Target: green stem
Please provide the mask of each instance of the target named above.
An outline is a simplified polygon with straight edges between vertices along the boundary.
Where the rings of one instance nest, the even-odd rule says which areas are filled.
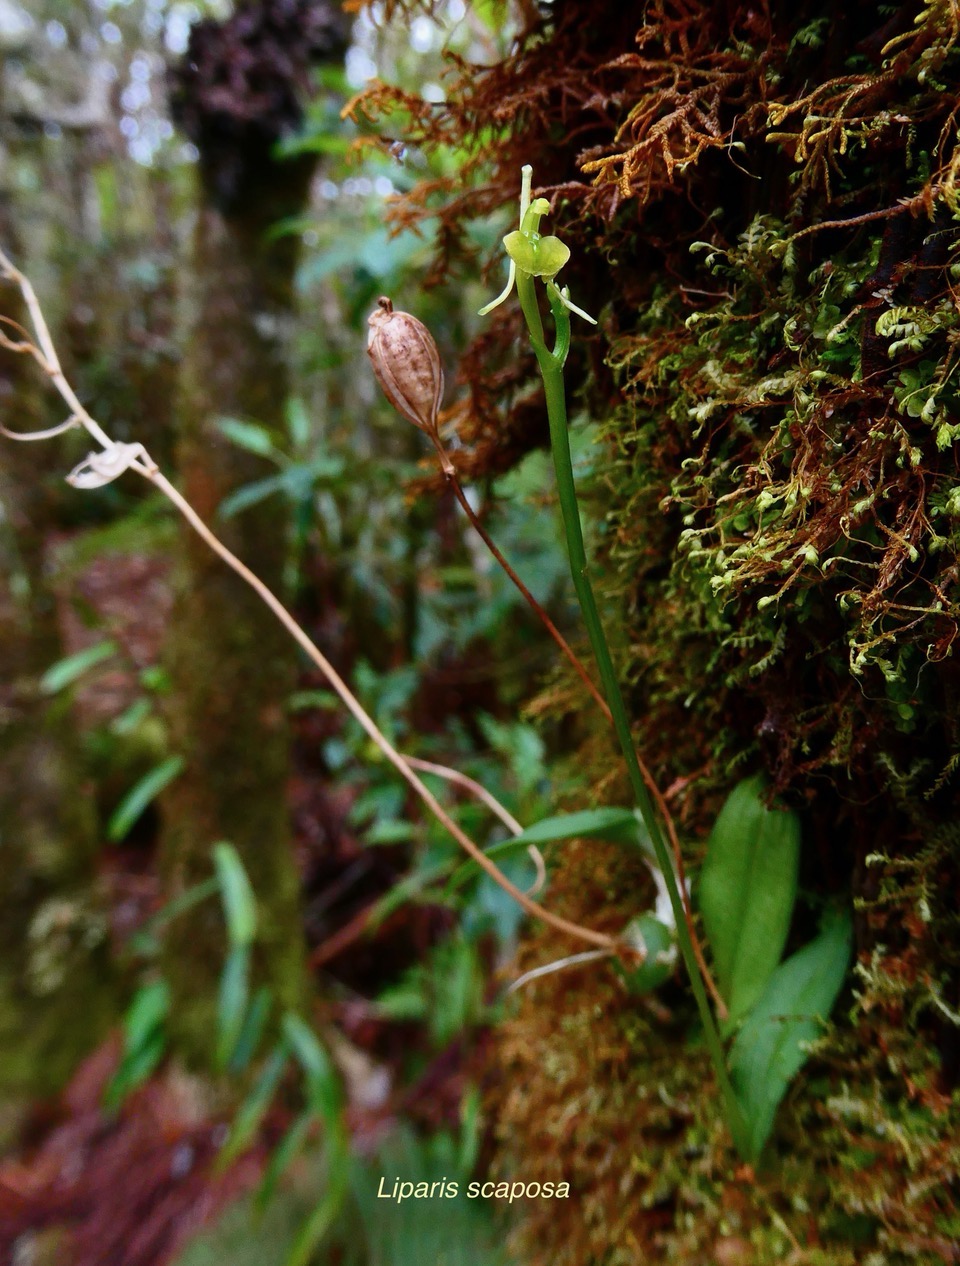
[[[728,1124],[737,1149],[745,1156],[748,1143],[746,1126],[728,1074],[721,1041],[705,990],[686,923],[685,912],[674,869],[648,789],[642,777],[622,695],[599,614],[589,574],[576,491],[569,440],[562,364],[569,344],[569,314],[550,290],[551,307],[557,330],[557,343],[554,353],[547,349],[533,277],[518,270],[516,287],[544,385],[557,484],[573,583],[626,764],[631,787],[666,883],[675,920],[678,940],[697,1004],[709,1052],[725,1104]]]

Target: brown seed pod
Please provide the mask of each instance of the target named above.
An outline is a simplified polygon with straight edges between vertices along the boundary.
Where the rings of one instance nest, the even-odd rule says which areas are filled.
[[[443,393],[444,382],[439,353],[434,339],[422,322],[406,312],[394,311],[390,298],[381,297],[376,308],[369,318],[368,352],[377,378],[387,398],[402,415],[432,438],[437,437],[437,417]]]

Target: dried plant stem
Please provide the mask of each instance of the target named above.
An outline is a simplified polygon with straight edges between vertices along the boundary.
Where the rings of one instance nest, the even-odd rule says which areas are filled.
[[[430,436],[437,450],[444,475],[462,509],[492,555],[516,587],[583,682],[610,725],[615,724],[610,707],[591,677],[588,670],[543,608],[496,545],[466,496],[456,470],[435,432]],[[683,903],[684,916],[697,964],[721,1019],[727,1019],[727,1008],[709,970],[703,950],[696,932],[680,843],[670,811],[656,781],[637,750],[636,760],[643,779],[656,805],[666,830],[674,859]]]
[[[323,674],[344,705],[388,761],[417,794],[423,803],[475,862],[529,914],[568,935],[610,949],[614,944],[613,938],[571,922],[546,909],[513,884],[459,826],[446,811],[401,753],[397,751],[362,706],[330,663],[272,591],[213,534],[190,504],[159,470],[150,470],[140,462],[132,466],[163,493],[210,548],[239,576],[251,587]]]
[[[404,759],[412,768],[439,776],[454,785],[459,786],[468,791],[491,810],[514,836],[521,835],[524,828],[495,797],[481,784],[467,775],[443,765],[420,758],[405,755]],[[539,849],[531,843],[526,849],[536,869],[536,875],[534,883],[528,891],[531,895],[541,890],[546,882],[546,869],[543,857]]]
[[[153,484],[169,500],[207,545],[258,595],[316,666],[321,670],[349,712],[430,811],[476,863],[529,914],[569,936],[609,950],[617,946],[615,939],[567,920],[546,909],[514,885],[454,821],[407,762],[376,725],[336,671],[272,591],[216,537],[185,498],[158,469],[143,449],[136,445],[140,455],[126,461],[125,465]],[[71,415],[109,454],[118,448],[85,409],[65,378],[39,302],[30,282],[0,250],[0,271],[21,290],[38,342],[15,342],[0,331],[0,343],[8,349],[33,356],[70,408]]]

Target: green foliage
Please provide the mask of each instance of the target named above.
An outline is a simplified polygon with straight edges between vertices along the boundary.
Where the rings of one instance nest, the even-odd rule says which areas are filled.
[[[244,866],[234,846],[222,840],[213,846],[213,857],[221,894],[230,945],[236,949],[248,947],[254,941],[257,925],[256,900]]]
[[[748,1014],[730,1050],[731,1078],[750,1125],[749,1159],[757,1161],[772,1130],[775,1113],[793,1078],[809,1057],[811,1045],[821,1034],[846,977],[852,941],[852,922],[848,913],[833,911],[826,916],[819,936],[780,965],[769,977],[761,995]]]
[[[378,1013],[390,1019],[421,1022],[426,1026],[434,1049],[443,1049],[456,1037],[482,1024],[490,1015],[484,1000],[484,975],[476,944],[465,937],[455,936],[442,941],[421,961],[408,970],[398,983],[381,992],[377,1000]]]
[[[148,1079],[165,1054],[167,1044],[166,1023],[170,1005],[169,989],[165,981],[154,979],[142,986],[136,993],[124,1018],[124,1039],[122,1060],[104,1092],[104,1104],[109,1110],[118,1108],[127,1095]]]
[[[108,639],[96,643],[58,661],[49,668],[40,679],[39,688],[44,694],[55,694],[76,682],[92,668],[116,655],[118,648],[113,640]]]
[[[179,756],[170,756],[159,763],[141,777],[129,790],[116,807],[107,824],[107,837],[113,842],[119,842],[125,837],[144,811],[185,768],[185,760]]]
[[[768,805],[766,780],[759,775],[742,781],[728,797],[713,827],[699,881],[699,900],[704,925],[716,969],[717,983],[729,1009],[729,1025],[734,1025],[757,1003],[779,962],[785,945],[796,898],[800,847],[800,825],[796,814],[775,805]]]

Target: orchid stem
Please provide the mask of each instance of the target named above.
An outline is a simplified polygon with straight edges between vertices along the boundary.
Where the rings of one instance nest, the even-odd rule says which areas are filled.
[[[558,492],[573,583],[623,756],[634,797],[664,876],[677,929],[678,940],[702,1023],[706,1042],[726,1109],[727,1121],[738,1150],[747,1144],[745,1123],[728,1074],[719,1032],[709,1003],[687,924],[684,903],[651,797],[643,779],[619,683],[601,621],[589,575],[569,442],[563,368],[570,339],[570,317],[553,286],[548,290],[556,331],[555,351],[547,348],[533,275],[518,269],[516,288],[544,385]]]

